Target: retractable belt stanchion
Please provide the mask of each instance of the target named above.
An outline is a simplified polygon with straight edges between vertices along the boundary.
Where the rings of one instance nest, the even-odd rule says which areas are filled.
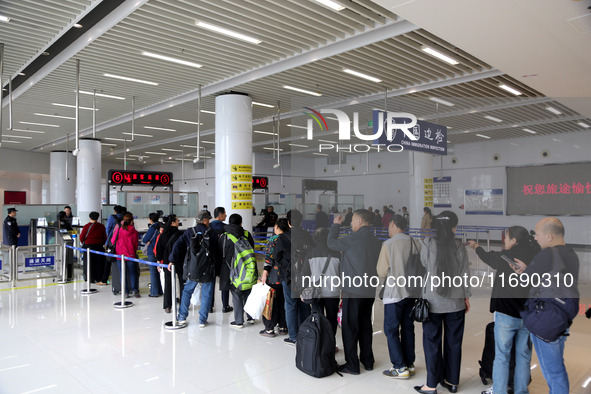
[[[90,257],[91,253],[90,252],[90,248],[87,248],[86,252],[87,278],[87,285],[86,289],[82,289],[81,292],[82,295],[87,295],[94,294],[98,292],[98,290],[93,288],[92,289],[90,288],[91,278],[91,271],[90,264],[91,260]]]
[[[175,268],[173,263],[172,266],[171,274],[172,278],[172,288],[171,286],[172,294],[172,314],[173,320],[169,322],[164,323],[164,328],[167,330],[175,330],[180,329],[186,327],[187,324],[178,324],[177,317],[177,305],[176,298],[177,300],[176,287],[176,281]]]
[[[67,252],[65,244],[61,247],[63,247],[62,254],[62,275],[61,279],[56,283],[60,284],[64,284],[68,283],[66,275],[67,275],[67,270],[66,263],[67,265],[67,260],[66,255],[67,257]]]
[[[125,256],[121,254],[121,301],[119,302],[115,302],[113,306],[117,309],[122,309],[127,308],[133,306],[133,302],[129,301],[125,301],[126,281],[126,277],[125,273],[126,271]]]

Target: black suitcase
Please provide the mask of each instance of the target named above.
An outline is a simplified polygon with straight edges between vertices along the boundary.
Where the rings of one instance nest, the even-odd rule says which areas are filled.
[[[297,335],[296,350],[296,367],[308,375],[319,378],[331,375],[336,371],[338,366],[335,357],[335,351],[336,343],[330,323],[327,318],[318,311],[313,309],[311,315],[301,324]]]
[[[121,290],[121,274],[117,261],[112,263],[111,264],[111,283],[113,295],[117,295],[120,294]]]
[[[485,343],[482,355],[482,358],[479,362],[480,366],[479,375],[483,384],[487,385],[489,384],[488,379],[492,379],[493,373],[493,364],[495,356],[494,322],[490,322],[486,327],[485,334]],[[515,368],[515,341],[511,351],[509,370],[508,391],[513,392],[513,384]]]

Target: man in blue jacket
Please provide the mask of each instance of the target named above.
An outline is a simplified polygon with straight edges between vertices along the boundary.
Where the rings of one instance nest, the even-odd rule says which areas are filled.
[[[3,238],[3,244],[10,246],[16,246],[18,243],[18,239],[21,235],[18,226],[16,218],[16,214],[17,210],[14,208],[8,208],[7,210],[8,216],[4,219]]]

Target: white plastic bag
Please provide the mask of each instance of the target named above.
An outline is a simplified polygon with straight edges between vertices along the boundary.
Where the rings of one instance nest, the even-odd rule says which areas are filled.
[[[201,283],[199,283],[195,288],[190,301],[191,304],[196,306],[200,305],[201,301]]]
[[[261,282],[256,284],[252,287],[251,292],[246,302],[244,307],[244,311],[248,314],[254,319],[260,319],[264,308],[266,303],[267,294],[271,288],[267,285]]]

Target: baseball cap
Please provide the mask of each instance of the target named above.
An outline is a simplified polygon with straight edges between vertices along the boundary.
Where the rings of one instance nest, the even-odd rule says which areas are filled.
[[[202,221],[206,219],[212,219],[211,213],[209,211],[205,210],[200,212],[197,215],[197,219],[198,221]]]
[[[13,212],[17,212],[19,211],[15,208],[8,208],[7,211],[9,214]]]

